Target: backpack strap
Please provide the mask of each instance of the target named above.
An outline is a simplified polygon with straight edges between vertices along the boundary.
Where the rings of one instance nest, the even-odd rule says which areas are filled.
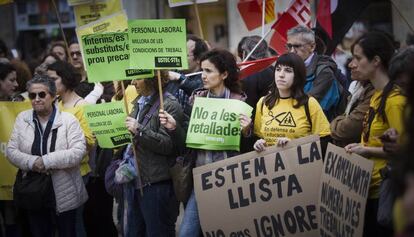
[[[159,98],[158,98],[151,107],[147,114],[145,116],[143,120],[142,125],[145,127],[153,115],[157,111],[160,104],[160,102]],[[163,95],[163,97],[165,97],[171,94],[167,92],[164,92]]]
[[[307,101],[306,101],[304,105],[305,111],[306,116],[309,124],[310,126],[310,131],[312,131],[312,122],[310,114],[309,103],[309,97]]]

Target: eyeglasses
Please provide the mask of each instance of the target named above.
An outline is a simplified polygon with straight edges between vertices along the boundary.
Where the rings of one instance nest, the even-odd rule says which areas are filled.
[[[295,50],[304,46],[306,44],[293,44],[287,43],[285,46],[287,50],[291,50],[293,47]]]
[[[28,95],[29,99],[32,100],[36,99],[37,97],[37,96],[42,99],[44,99],[46,97],[47,93],[43,91],[37,93],[33,93],[31,91]]]
[[[77,57],[79,57],[81,56],[81,52],[79,51],[73,51],[75,52],[70,52],[70,54],[73,58],[76,54]]]

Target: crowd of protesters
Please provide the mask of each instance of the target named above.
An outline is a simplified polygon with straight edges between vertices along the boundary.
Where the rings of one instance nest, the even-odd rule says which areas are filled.
[[[284,146],[294,139],[314,134],[319,135],[323,153],[329,142],[374,161],[374,165],[365,215],[364,236],[414,236],[414,165],[411,148],[414,144],[413,106],[414,102],[414,47],[396,48],[392,38],[383,32],[366,32],[354,40],[350,49],[352,56],[345,65],[339,65],[329,56],[323,54],[323,43],[312,30],[304,26],[296,26],[287,32],[286,52],[280,55],[274,65],[240,80],[237,61],[262,59],[271,55],[267,43],[263,40],[251,55],[252,50],[261,38],[255,35],[242,38],[235,54],[223,49],[213,49],[203,40],[191,35],[187,37],[188,71],[161,71],[164,107],[160,110],[159,89],[156,78],[118,82],[115,86],[111,83],[88,83],[79,44],[75,41],[70,43],[67,50],[64,44],[56,41],[35,68],[31,71],[24,61],[10,58],[6,47],[0,43],[0,101],[31,101],[32,108],[21,113],[17,116],[6,153],[8,160],[19,169],[17,176],[41,175],[50,181],[50,189],[46,198],[47,204],[34,211],[18,207],[12,201],[0,200],[1,236],[81,236],[183,236],[202,236],[196,197],[194,191],[184,203],[183,219],[177,230],[176,225],[180,204],[175,194],[169,170],[180,153],[190,151],[194,156],[194,168],[254,150],[262,152],[272,145]],[[241,139],[240,151],[189,149],[185,147],[186,131],[195,97],[242,100],[255,108],[252,117],[240,113]],[[133,137],[133,143],[114,150],[99,147],[83,115],[85,105],[121,100],[125,96],[132,109],[124,124]],[[380,223],[377,218],[379,207],[379,187],[388,175],[392,178],[395,195],[393,224]],[[121,169],[131,175],[105,180],[105,171],[113,160],[119,161]],[[285,130],[278,119],[278,114],[291,114],[286,122],[295,124],[293,129]],[[122,190],[104,190],[108,182],[116,182]],[[120,89],[121,82],[128,86],[124,95]],[[135,172],[139,164],[141,173]]]

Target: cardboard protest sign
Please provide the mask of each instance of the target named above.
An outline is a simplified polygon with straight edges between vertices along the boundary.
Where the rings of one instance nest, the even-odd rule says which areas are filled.
[[[122,1],[120,0],[108,0],[106,1],[97,1],[93,3],[78,5],[74,6],[75,19],[76,19],[77,26],[81,26],[97,20],[103,17],[113,14],[122,10]]]
[[[186,139],[187,147],[210,150],[235,150],[239,151],[241,129],[240,128],[239,114],[243,113],[250,117],[253,108],[244,102],[233,99],[220,99],[196,97],[193,106]]]
[[[192,5],[194,4],[194,0],[169,0],[169,6],[171,7],[175,7],[188,5]],[[213,2],[218,2],[218,0],[196,0],[196,4],[208,3]]]
[[[301,236],[305,237],[319,236],[317,221],[317,214],[318,190],[321,170],[323,165],[319,139],[316,135],[290,141],[285,148],[269,147],[263,153],[251,152],[247,153],[193,169],[194,181],[194,187],[203,234],[207,237],[218,236]]]
[[[84,115],[88,122],[89,127],[95,135],[99,145],[103,148],[112,148],[127,144],[131,142],[131,138],[130,134],[125,126],[125,119],[127,115],[122,101],[117,101],[117,102],[89,105],[85,106]]]
[[[374,162],[355,154],[349,154],[342,148],[329,144],[326,153],[324,166],[322,171],[319,195],[318,221],[319,221],[320,236],[355,236],[353,237],[363,236],[364,218],[366,203]]]
[[[163,19],[159,20],[135,20],[129,21],[128,26],[130,53],[130,68],[139,69],[187,69],[188,67],[186,39],[186,25],[184,19]]]
[[[17,115],[21,112],[32,108],[29,100],[24,102],[0,102],[0,122],[1,126],[0,133],[0,200],[13,200],[12,190],[16,175],[18,169],[14,166],[7,160],[6,155],[7,144],[10,138],[14,125]]]
[[[120,32],[118,33],[107,33],[86,35],[82,37],[82,47],[85,67],[88,75],[88,82],[97,82],[144,78],[150,78],[154,76],[153,70],[129,69],[128,33],[124,32]]]

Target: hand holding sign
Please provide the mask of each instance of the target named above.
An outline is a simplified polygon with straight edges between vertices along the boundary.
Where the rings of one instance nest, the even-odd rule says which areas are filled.
[[[161,125],[165,127],[167,129],[171,131],[175,130],[176,128],[176,120],[167,112],[163,110],[160,110],[159,112],[159,116]]]
[[[138,121],[135,119],[129,116],[127,116],[125,121],[125,125],[129,132],[130,132],[135,135],[137,134],[138,130]]]

